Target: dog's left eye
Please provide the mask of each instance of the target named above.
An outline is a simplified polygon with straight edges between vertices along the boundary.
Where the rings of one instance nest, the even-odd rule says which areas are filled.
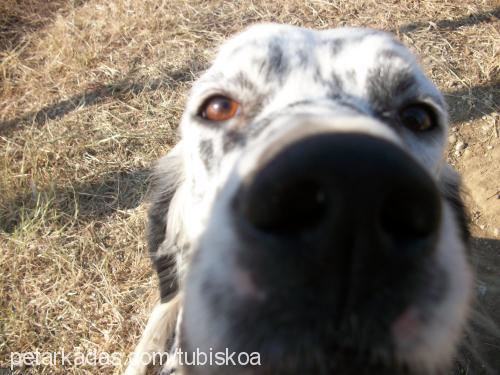
[[[415,104],[405,107],[399,112],[399,116],[401,124],[407,128],[413,131],[418,132],[427,131],[433,129],[436,125],[435,113],[428,105],[422,104]]]
[[[234,117],[238,113],[240,106],[240,104],[232,99],[221,95],[217,95],[210,97],[204,102],[199,111],[199,115],[203,118],[209,120],[209,121],[220,122],[228,120]]]

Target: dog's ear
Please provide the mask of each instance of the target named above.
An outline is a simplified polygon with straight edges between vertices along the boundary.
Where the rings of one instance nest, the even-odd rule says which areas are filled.
[[[178,288],[178,276],[176,260],[182,246],[177,243],[181,233],[180,220],[176,218],[171,206],[176,194],[184,179],[183,166],[181,155],[181,144],[178,144],[165,156],[158,161],[152,174],[149,195],[150,205],[148,216],[147,236],[150,255],[158,275],[161,299],[163,303],[169,300],[176,294]]]
[[[444,197],[450,205],[458,222],[462,238],[465,243],[469,243],[470,235],[468,224],[470,222],[469,217],[462,198],[464,194],[460,176],[449,164],[445,164],[441,170],[438,181],[439,187]]]

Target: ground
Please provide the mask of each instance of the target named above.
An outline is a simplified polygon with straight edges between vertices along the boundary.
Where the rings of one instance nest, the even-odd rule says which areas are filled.
[[[206,68],[215,48],[227,36],[249,24],[261,21],[276,21],[323,29],[343,25],[363,25],[391,31],[421,57],[425,71],[444,93],[450,106],[451,125],[448,159],[463,176],[474,238],[471,258],[479,270],[477,285],[478,302],[473,334],[469,334],[468,345],[486,359],[480,361],[483,371],[470,364],[471,353],[461,356],[463,364],[455,373],[466,374],[484,373],[484,363],[489,363],[498,374],[500,347],[498,328],[481,317],[488,314],[498,321],[500,310],[498,276],[500,265],[500,121],[499,115],[500,73],[500,9],[495,1],[358,0],[352,1],[194,1],[172,0],[154,1],[132,0],[0,0],[0,369],[9,365],[12,352],[65,352],[74,357],[68,362],[22,369],[20,373],[55,374],[119,374],[126,362],[124,356],[133,349],[157,296],[156,281],[148,261],[144,238],[145,206],[144,200],[151,163],[170,149],[176,140],[177,123],[191,82]],[[100,367],[75,363],[78,352],[89,354],[93,350],[120,355]]]

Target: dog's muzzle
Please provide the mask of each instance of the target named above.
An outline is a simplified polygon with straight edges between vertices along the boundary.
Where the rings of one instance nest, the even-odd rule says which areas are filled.
[[[390,346],[390,327],[414,302],[425,274],[426,266],[433,255],[440,225],[441,203],[437,187],[426,171],[400,147],[387,140],[360,133],[327,133],[306,136],[280,149],[264,153],[255,171],[244,181],[232,204],[238,235],[246,248],[240,252],[239,265],[248,271],[257,288],[266,292],[266,303],[245,305],[245,315],[251,314],[256,323],[308,326],[307,330],[315,333],[312,345],[347,346],[363,351],[385,343]],[[287,334],[271,328],[273,337]]]

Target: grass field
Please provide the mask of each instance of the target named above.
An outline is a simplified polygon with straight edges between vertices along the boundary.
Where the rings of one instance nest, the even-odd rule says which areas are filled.
[[[448,159],[462,173],[469,188],[468,202],[474,236],[474,257],[482,262],[481,274],[486,276],[478,282],[479,300],[495,319],[500,313],[500,289],[488,280],[500,273],[500,98],[500,9],[494,1],[413,1],[409,0],[301,1],[296,0],[254,1],[110,0],[0,0],[0,368],[9,366],[11,352],[88,352],[130,353],[138,338],[157,295],[156,281],[150,267],[144,240],[145,198],[150,164],[175,144],[177,125],[190,84],[208,64],[215,48],[226,37],[252,23],[263,21],[281,22],[321,29],[346,25],[361,25],[392,31],[420,57],[425,70],[445,94],[450,106],[452,125]],[[81,366],[75,363],[22,369],[21,374],[118,374],[126,363],[125,359],[114,366]],[[500,343],[489,337],[479,339],[488,358],[500,358]],[[459,373],[474,374],[465,364]]]

